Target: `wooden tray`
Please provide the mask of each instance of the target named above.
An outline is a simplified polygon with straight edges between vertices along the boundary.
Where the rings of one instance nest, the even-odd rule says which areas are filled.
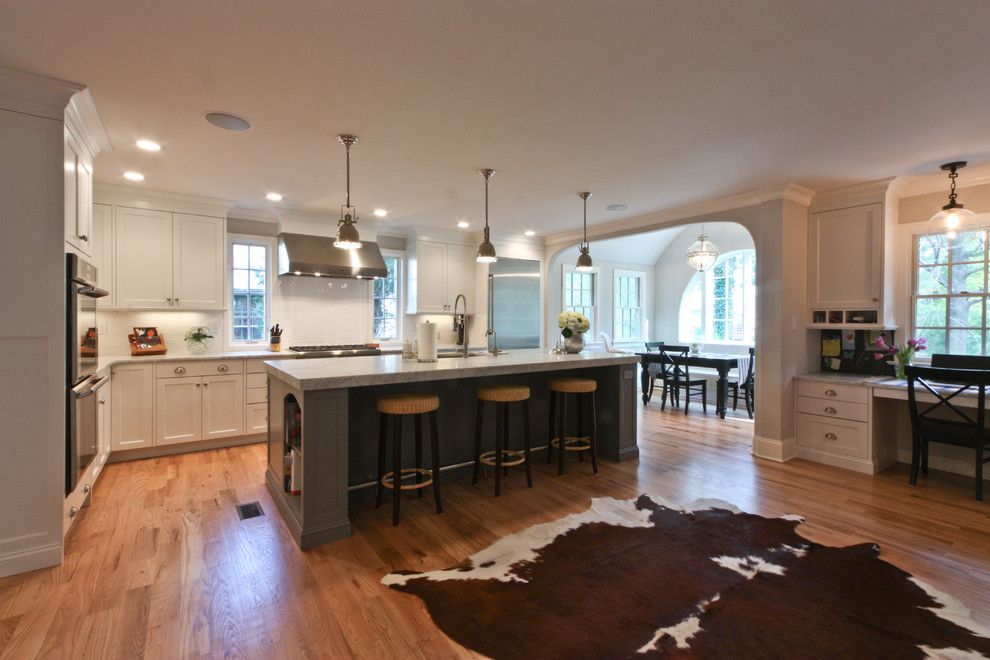
[[[129,334],[128,336],[132,356],[146,356],[163,355],[167,353],[167,348],[164,336],[159,333],[161,341],[160,345],[152,347],[142,348],[137,345],[136,339],[134,334]]]

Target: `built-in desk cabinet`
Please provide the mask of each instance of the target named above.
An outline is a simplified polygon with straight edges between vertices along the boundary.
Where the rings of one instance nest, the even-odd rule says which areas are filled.
[[[872,403],[870,389],[864,385],[797,379],[796,384],[796,414],[795,435],[796,455],[801,458],[871,474],[877,471],[878,467],[871,439],[871,411]]]

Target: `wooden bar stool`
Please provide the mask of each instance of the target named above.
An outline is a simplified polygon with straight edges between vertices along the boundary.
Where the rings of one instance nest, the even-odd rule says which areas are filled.
[[[577,452],[582,463],[584,452],[590,452],[593,473],[598,474],[596,452],[597,417],[595,403],[595,392],[597,388],[597,382],[591,379],[573,377],[550,380],[550,408],[547,453],[547,463],[551,462],[553,449],[558,448],[558,476],[563,474],[565,452]],[[577,436],[566,435],[567,415],[567,396],[571,394],[576,395],[577,411]],[[591,431],[589,436],[584,435],[584,397],[590,398],[591,412]]]
[[[434,394],[407,394],[379,398],[376,403],[380,416],[380,425],[378,463],[378,483],[376,509],[382,505],[385,487],[391,488],[393,495],[393,526],[398,524],[402,490],[416,490],[422,498],[422,489],[432,484],[437,513],[443,513],[440,491],[440,471],[437,414],[439,406],[439,396]],[[401,422],[404,416],[414,416],[416,466],[412,468],[401,468]],[[422,429],[424,417],[429,414],[432,469],[424,469],[422,458]],[[394,417],[393,426],[393,456],[392,471],[385,473],[385,458],[387,443],[387,423],[390,416]],[[416,483],[402,484],[402,476],[416,474]]]
[[[528,487],[532,487],[532,480],[530,456],[530,421],[529,408],[530,390],[528,386],[514,385],[495,385],[478,388],[477,396],[475,458],[472,484],[477,483],[481,464],[495,466],[495,496],[500,495],[503,472],[507,475],[509,467],[524,464]],[[523,424],[523,451],[508,449],[509,427],[509,404],[522,402]],[[485,402],[495,403],[495,450],[482,453],[483,414]]]

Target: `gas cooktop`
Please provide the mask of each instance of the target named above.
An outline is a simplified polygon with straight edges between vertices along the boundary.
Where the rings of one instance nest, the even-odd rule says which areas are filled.
[[[312,345],[290,346],[289,350],[297,353],[302,357],[335,357],[368,356],[380,355],[382,351],[378,347],[366,344],[350,344],[346,345]]]

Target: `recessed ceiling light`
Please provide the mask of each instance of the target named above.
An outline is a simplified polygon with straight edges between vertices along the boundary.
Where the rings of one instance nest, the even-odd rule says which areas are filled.
[[[524,233],[525,236],[530,237],[535,236],[536,232],[533,230],[526,230]]]
[[[376,217],[378,217],[382,218],[387,216],[388,214],[388,210],[379,208],[374,210],[373,213]]]
[[[266,194],[266,198],[270,201],[277,202],[283,200],[283,195],[276,192],[270,192]]]
[[[620,211],[627,210],[630,206],[626,204],[618,203],[616,204],[611,204],[606,206],[606,210],[611,211]]]
[[[457,227],[464,229],[469,227],[470,223],[462,220],[462,221],[457,222]]]
[[[157,152],[161,150],[161,145],[158,143],[151,140],[145,139],[141,139],[136,142],[136,146],[141,149],[146,151],[153,152]]]
[[[251,128],[250,122],[244,118],[230,113],[222,112],[208,112],[205,116],[206,121],[213,125],[227,130],[238,131],[244,131]]]
[[[138,182],[142,181],[145,179],[144,175],[138,172],[132,171],[126,171],[123,176],[128,180]]]

